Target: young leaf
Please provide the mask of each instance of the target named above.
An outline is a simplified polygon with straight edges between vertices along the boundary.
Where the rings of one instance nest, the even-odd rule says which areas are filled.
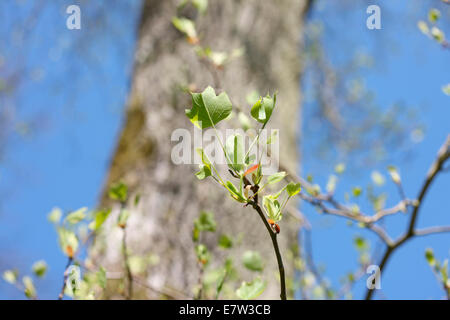
[[[111,211],[110,209],[106,210],[107,209],[103,210],[100,210],[95,213],[94,221],[91,222],[88,227],[89,227],[89,229],[96,231],[101,227],[108,217],[110,215]]]
[[[260,277],[256,277],[253,281],[249,282],[244,282],[242,283],[240,288],[236,291],[237,296],[241,299],[246,300],[254,299],[261,295],[264,290],[266,286],[266,282],[262,281]]]
[[[274,222],[278,222],[280,221],[282,217],[281,206],[278,200],[276,200],[272,195],[268,195],[263,197],[263,206],[269,218],[270,220],[271,218]]]
[[[33,299],[36,298],[36,290],[34,286],[32,278],[28,276],[24,276],[22,280],[24,287],[24,292],[27,298]]]
[[[292,182],[286,186],[286,190],[290,197],[294,196],[300,192],[301,191],[301,187],[300,183],[295,184]]]
[[[48,215],[48,219],[51,223],[58,224],[60,221],[62,214],[62,210],[59,208],[56,207],[52,209],[52,210]]]
[[[71,224],[76,224],[83,220],[86,216],[87,207],[84,207],[70,213],[66,216],[65,221]]]
[[[246,268],[252,271],[263,271],[263,262],[260,253],[256,251],[246,251],[243,255],[243,263]]]
[[[233,198],[238,201],[243,203],[247,201],[246,200],[243,194],[234,186],[232,182],[228,181],[226,182],[226,186],[232,197]]]
[[[216,228],[216,224],[213,213],[204,211],[203,210],[200,214],[199,218],[197,218],[194,222],[194,224],[199,231],[204,231],[215,232]]]
[[[433,251],[431,248],[427,248],[425,252],[425,256],[427,261],[431,267],[434,267],[436,263],[436,262]]]
[[[388,169],[388,171],[392,180],[395,184],[399,184],[401,183],[401,179],[400,174],[399,175],[397,168],[393,166],[389,166]]]
[[[202,244],[200,244],[196,246],[195,249],[197,256],[198,261],[204,265],[208,263],[210,258],[210,255],[208,250],[206,246]]]
[[[204,129],[212,126],[229,116],[232,110],[232,105],[226,93],[224,92],[216,96],[215,90],[211,87],[207,87],[202,93],[191,93],[193,105],[191,109],[184,110],[190,121],[200,129]]]
[[[225,234],[222,234],[219,239],[218,242],[219,247],[223,248],[224,249],[228,249],[232,247],[233,245],[233,243],[232,238]]]
[[[228,156],[227,158],[228,166],[237,172],[241,172],[244,167],[244,157],[245,157],[243,137],[239,134],[236,134],[229,137],[226,142],[225,149]]]
[[[63,252],[67,256],[72,258],[77,250],[78,248],[79,242],[77,237],[73,231],[64,228],[60,228],[58,229],[59,241],[60,245]]]
[[[44,277],[47,271],[47,265],[45,261],[41,260],[36,262],[35,262],[32,267],[32,270],[34,274],[38,277]]]
[[[128,192],[128,188],[127,185],[122,182],[118,182],[110,187],[109,192],[109,196],[111,199],[119,201],[123,203],[124,202],[126,202]]]
[[[18,272],[15,270],[5,270],[3,274],[3,279],[7,282],[11,284],[15,284],[17,280],[18,276]]]
[[[276,101],[276,94],[274,94],[273,98],[268,95],[265,97],[258,100],[253,106],[251,110],[251,114],[254,119],[261,123],[266,124],[269,120],[275,107]]]
[[[186,18],[182,18],[174,17],[172,20],[173,25],[181,32],[185,34],[188,38],[194,39],[197,38],[197,33],[196,31],[194,22],[191,20]]]
[[[200,170],[194,175],[198,178],[196,179],[202,180],[212,175],[210,166],[209,166],[202,164],[198,166]]]
[[[272,184],[277,183],[286,177],[286,172],[282,171],[283,172],[279,172],[272,175],[267,178],[267,184]]]

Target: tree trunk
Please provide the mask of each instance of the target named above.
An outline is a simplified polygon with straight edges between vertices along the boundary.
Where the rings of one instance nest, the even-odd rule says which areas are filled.
[[[195,86],[199,91],[210,85],[227,92],[234,104],[245,106],[245,96],[254,89],[263,94],[278,91],[277,110],[271,126],[280,129],[280,146],[282,162],[294,170],[299,160],[296,148],[299,125],[299,80],[301,72],[300,48],[304,14],[310,2],[299,0],[210,0],[207,12],[195,18],[201,43],[217,51],[230,51],[237,48],[245,49],[243,56],[234,60],[219,73],[221,88],[206,65],[202,64],[185,37],[172,26],[171,21],[174,16],[182,14],[194,19],[196,10],[177,12],[178,0],[146,0],[143,5],[135,57],[135,65],[126,117],[116,151],[112,159],[107,185],[121,180],[128,184],[131,195],[140,194],[141,200],[136,208],[130,203],[131,214],[127,229],[127,244],[132,254],[153,254],[159,256],[159,263],[148,267],[144,278],[152,288],[173,288],[191,296],[199,278],[199,267],[197,263],[192,238],[193,221],[203,209],[215,213],[218,231],[213,234],[207,234],[202,240],[212,252],[214,262],[211,268],[223,264],[225,255],[223,250],[216,249],[218,235],[225,233],[239,239],[229,253],[240,273],[240,280],[250,280],[255,276],[242,268],[241,257],[244,250],[257,250],[262,254],[266,264],[262,277],[269,282],[263,298],[279,298],[278,270],[270,238],[256,212],[249,207],[245,208],[233,201],[221,187],[211,179],[200,181],[194,177],[197,165],[175,165],[171,160],[171,133],[178,128],[192,129],[192,125],[183,112],[191,103],[190,96],[180,88]],[[106,225],[103,233],[99,235],[91,249],[91,258],[111,271],[123,272],[123,265],[121,250],[122,229],[115,227],[114,215]],[[288,260],[288,247],[296,244],[297,223],[286,218],[281,224],[282,231],[278,237],[289,277],[293,276],[292,260]],[[139,296],[139,286],[135,286],[134,298]],[[110,205],[105,196],[100,205]],[[159,297],[148,292],[145,297],[154,298]],[[229,289],[234,290],[238,284],[234,283]]]

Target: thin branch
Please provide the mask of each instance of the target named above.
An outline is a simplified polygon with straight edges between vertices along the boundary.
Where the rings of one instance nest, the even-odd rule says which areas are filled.
[[[448,227],[435,227],[422,230],[415,231],[415,228],[419,212],[425,197],[431,185],[435,178],[442,169],[444,164],[450,157],[450,135],[448,135],[446,140],[439,150],[436,159],[432,164],[428,172],[425,180],[421,188],[417,199],[417,203],[412,212],[405,234],[389,245],[388,244],[379,266],[381,272],[382,272],[386,264],[394,251],[411,238],[417,235],[425,235],[440,232],[444,232],[448,231]],[[369,300],[372,298],[374,290],[369,288],[366,293],[365,299]]]
[[[286,300],[286,293],[285,272],[284,267],[281,255],[278,244],[277,238],[277,234],[273,231],[264,214],[260,206],[256,202],[252,201],[248,203],[257,211],[267,230],[271,238],[273,246],[276,256],[279,270],[281,291],[280,296],[281,300]]]
[[[129,261],[127,244],[126,241],[126,226],[122,228],[123,230],[122,244],[123,256],[125,268],[127,279],[127,297],[126,295],[127,300],[128,300],[132,299],[133,291],[133,277]]]

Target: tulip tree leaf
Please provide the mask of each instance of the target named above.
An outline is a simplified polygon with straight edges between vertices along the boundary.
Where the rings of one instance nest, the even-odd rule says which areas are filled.
[[[268,122],[271,116],[276,103],[276,93],[273,97],[267,96],[258,100],[253,106],[251,110],[251,114],[253,118],[259,122],[264,124]]]
[[[200,129],[204,129],[212,126],[229,116],[232,110],[232,105],[226,93],[224,92],[216,96],[215,90],[211,87],[207,87],[202,93],[191,93],[193,105],[191,109],[187,109],[185,112],[190,121]]]

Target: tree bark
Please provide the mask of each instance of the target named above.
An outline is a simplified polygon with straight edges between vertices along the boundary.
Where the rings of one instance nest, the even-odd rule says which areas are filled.
[[[277,110],[271,126],[280,129],[280,146],[282,162],[294,170],[300,160],[297,150],[299,127],[299,108],[300,104],[299,83],[301,72],[301,49],[304,14],[309,4],[308,0],[275,0],[271,1],[251,0],[210,0],[207,12],[197,17],[196,11],[187,9],[177,13],[178,0],[146,0],[143,4],[135,57],[135,64],[125,121],[117,147],[112,159],[106,186],[120,180],[128,184],[131,195],[140,194],[141,200],[136,208],[130,203],[131,214],[127,229],[127,246],[132,254],[153,254],[159,256],[159,263],[148,267],[144,280],[154,288],[173,288],[191,295],[198,281],[199,270],[196,260],[192,238],[193,221],[202,210],[214,212],[218,227],[217,233],[205,235],[202,240],[212,252],[214,259],[213,267],[223,263],[227,252],[217,249],[217,238],[222,232],[231,235],[237,240],[229,253],[234,259],[234,264],[240,272],[240,279],[249,281],[255,276],[242,268],[241,255],[246,250],[258,250],[262,255],[266,264],[262,277],[269,282],[263,298],[279,298],[277,265],[270,238],[256,212],[249,207],[245,208],[233,201],[221,187],[210,178],[199,182],[194,175],[197,165],[175,165],[171,160],[171,133],[178,128],[192,129],[192,124],[183,113],[191,104],[190,96],[182,88],[195,86],[200,92],[208,85],[214,86],[215,79],[206,66],[202,64],[183,35],[172,26],[171,19],[180,14],[196,19],[201,42],[217,51],[230,51],[237,48],[244,48],[244,55],[230,63],[219,74],[221,86],[215,91],[226,91],[234,103],[249,111],[244,99],[248,93],[255,89],[262,94],[278,91]],[[109,219],[102,234],[97,236],[89,257],[111,271],[124,271],[121,250],[121,230],[115,227],[115,216]],[[293,278],[293,267],[288,258],[288,247],[296,244],[297,224],[291,219],[282,220],[279,238],[281,251],[284,256],[287,276]],[[102,206],[111,205],[105,195],[101,201]],[[147,298],[159,297],[148,292]],[[237,283],[229,289],[236,289]]]

